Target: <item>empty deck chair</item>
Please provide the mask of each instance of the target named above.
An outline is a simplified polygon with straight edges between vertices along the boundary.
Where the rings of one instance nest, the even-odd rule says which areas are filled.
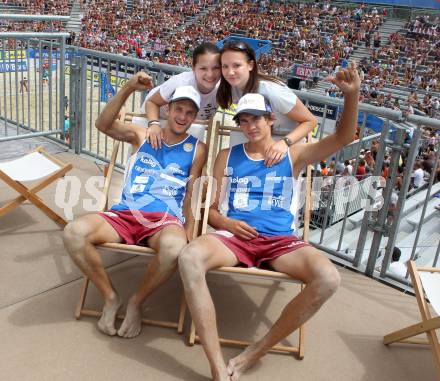
[[[108,243],[97,246],[98,250],[102,250],[130,254],[134,255],[149,256],[155,255],[155,251],[150,248],[141,246],[118,243]],[[120,144],[119,140],[113,142],[113,149],[110,161],[105,172],[105,180],[103,192],[104,198],[102,205],[102,210],[108,209],[108,199],[109,191]],[[145,324],[176,329],[178,333],[182,333],[186,306],[183,296],[176,321],[162,321],[146,319],[142,319],[142,323]],[[101,316],[101,311],[93,310],[84,307],[86,299],[89,283],[89,279],[85,277],[79,300],[76,307],[75,316],[77,320],[84,316],[90,316],[97,317]],[[131,122],[134,118],[145,118],[145,115],[141,114],[128,113],[123,111],[120,117],[125,122]],[[117,319],[123,319],[124,315],[118,315]],[[207,126],[210,122],[197,122],[203,123]]]
[[[25,201],[29,200],[55,222],[62,226],[67,224],[66,220],[59,215],[48,206],[37,194],[40,191],[48,186],[56,180],[63,176],[72,169],[72,165],[64,163],[45,151],[43,147],[39,147],[34,151],[20,158],[5,162],[0,163],[0,179],[21,195],[0,207],[0,217],[17,207]],[[26,187],[23,183],[38,180],[42,180],[30,188]]]
[[[222,126],[218,122],[212,126],[207,140],[209,156],[207,167],[207,171],[210,176],[208,181],[206,195],[206,200],[210,200],[213,189],[212,172],[216,155],[220,149],[222,136],[230,136],[231,132],[242,134],[238,127],[230,127]],[[222,267],[209,272],[216,274],[240,275],[280,282],[286,282],[299,284],[301,290],[305,287],[303,283],[293,279],[285,274],[274,271],[255,268],[231,267]],[[298,356],[299,360],[304,358],[304,326],[300,326],[299,331],[298,342],[297,346],[276,345],[270,350],[276,352],[291,353]],[[307,167],[306,198],[305,210],[310,211],[311,207],[311,166]],[[251,342],[243,340],[222,338],[219,333],[220,343],[225,345],[240,346],[249,346]],[[196,224],[199,223],[199,230],[201,234],[206,234],[208,227],[208,215],[207,210],[204,210],[202,221],[196,220]],[[190,332],[188,339],[189,345],[193,345],[200,342],[200,339],[196,332],[195,326],[193,321],[191,321]],[[309,212],[305,212],[303,240],[308,240],[310,216]],[[221,319],[221,311],[218,311],[218,319]],[[311,133],[308,139],[310,141]]]
[[[388,345],[396,342],[420,345],[429,345],[433,353],[439,380],[440,378],[440,346],[436,330],[440,329],[440,268],[417,267],[414,261],[410,261],[408,267],[421,316],[421,321],[415,324],[391,333],[385,336],[383,340],[384,344]],[[432,318],[425,296],[430,302],[437,316]],[[424,332],[427,336],[427,340],[411,338]]]

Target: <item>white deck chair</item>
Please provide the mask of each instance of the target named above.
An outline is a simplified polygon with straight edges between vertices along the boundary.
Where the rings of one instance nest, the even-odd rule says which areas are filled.
[[[433,353],[439,380],[440,378],[440,346],[436,331],[440,329],[440,268],[422,267],[417,267],[414,261],[410,261],[408,267],[421,316],[421,321],[416,324],[410,326],[391,333],[383,337],[383,342],[387,345],[395,342],[420,345],[429,345]],[[432,317],[425,297],[430,301],[431,306],[437,315],[436,317]],[[427,340],[411,338],[414,336],[425,333],[427,337]]]
[[[234,140],[238,145],[242,138],[238,135],[242,134],[238,127],[231,127],[221,126],[218,121],[213,126],[207,139],[208,149],[209,154],[207,166],[207,171],[210,176],[207,187],[206,196],[206,200],[210,200],[213,191],[212,174],[215,158],[221,145],[221,136],[231,136],[232,131],[235,133]],[[293,279],[287,275],[279,272],[254,268],[232,267],[222,267],[209,272],[217,274],[234,274],[281,282],[286,282],[300,284],[300,291],[305,287],[303,283]],[[304,325],[297,329],[299,333],[297,346],[276,345],[270,350],[275,352],[290,353],[294,354],[300,359],[304,359]],[[307,174],[305,205],[307,211],[311,211],[311,167],[308,165]],[[240,346],[249,346],[251,342],[242,340],[230,339],[219,337],[220,343],[225,345]],[[188,341],[190,346],[200,342],[200,338],[196,332],[195,326],[192,320]],[[202,224],[199,224],[200,234],[206,234],[208,227],[208,214],[205,210],[203,214]],[[303,239],[308,241],[309,232],[310,212],[306,212],[304,224]],[[311,141],[311,133],[308,140]],[[219,311],[219,316],[223,311]],[[198,221],[196,219],[196,226]]]
[[[147,256],[151,256],[157,254],[154,250],[148,247],[118,243],[106,243],[97,246],[97,249],[134,255]],[[182,333],[183,329],[184,319],[186,311],[186,304],[183,293],[179,309],[178,316],[176,321],[153,320],[143,318],[142,323],[144,324],[176,329],[178,333]],[[105,180],[103,192],[104,198],[102,204],[102,209],[105,210],[109,207],[109,191],[120,144],[119,141],[114,140],[113,145],[113,152],[109,163],[105,171]],[[90,280],[84,276],[84,282],[80,293],[80,297],[76,307],[75,316],[77,320],[83,316],[87,316],[100,317],[103,312],[84,307],[87,295],[88,288]],[[119,118],[125,122],[146,126],[146,115],[127,112],[123,110]],[[211,122],[198,122],[206,128]],[[124,315],[118,315],[117,319],[124,319]]]
[[[20,158],[5,162],[0,162],[0,178],[13,189],[21,194],[11,201],[0,207],[0,217],[4,215],[27,200],[31,202],[46,214],[51,219],[62,226],[67,224],[66,220],[60,216],[47,205],[36,193],[40,191],[65,174],[72,169],[72,164],[66,164],[46,152],[43,147],[39,147],[34,151]],[[22,182],[32,182],[31,181],[42,180],[30,188],[26,187]]]

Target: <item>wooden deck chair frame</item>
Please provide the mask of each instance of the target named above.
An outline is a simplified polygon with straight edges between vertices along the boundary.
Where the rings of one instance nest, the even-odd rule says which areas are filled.
[[[0,168],[0,179],[21,195],[19,196],[0,207],[0,217],[6,214],[27,200],[28,200],[59,225],[63,226],[67,225],[67,221],[48,206],[36,193],[45,188],[58,179],[64,176],[69,171],[72,169],[72,164],[66,164],[47,152],[43,147],[38,147],[32,152],[37,152],[44,156],[47,159],[51,161],[60,168],[47,176],[42,178],[40,182],[30,188],[26,187],[22,182],[15,180],[3,171]]]
[[[134,255],[151,256],[156,254],[154,250],[150,248],[134,245],[130,245],[118,243],[107,243],[97,246],[97,250],[103,250],[122,253],[126,253]],[[104,196],[104,200],[102,210],[108,209],[108,196],[119,148],[120,142],[115,140],[113,144],[113,149],[110,161],[105,170],[105,180],[103,192]],[[178,333],[182,333],[186,308],[184,296],[182,297],[179,309],[179,313],[177,321],[164,321],[152,320],[143,318],[142,321],[143,324],[176,329]],[[84,276],[84,280],[75,312],[76,320],[84,316],[101,317],[102,311],[92,310],[84,307],[90,280]],[[125,122],[131,122],[134,117],[146,118],[146,114],[139,114],[127,112],[123,109],[119,118]],[[208,125],[208,122],[201,121],[197,121],[198,124]],[[117,319],[123,319],[125,315],[118,315]]]
[[[424,267],[417,267],[415,261],[410,261],[408,267],[421,317],[421,321],[417,323],[384,336],[383,341],[386,346],[393,343],[402,343],[420,345],[429,345],[434,356],[438,376],[440,379],[440,346],[436,330],[440,329],[440,316],[432,317],[425,296],[422,282],[420,278],[420,272],[440,273],[440,268]],[[411,338],[422,333],[426,333],[427,340]]]
[[[259,278],[263,279],[287,282],[300,284],[301,292],[305,286],[302,282],[295,280],[285,274],[274,271],[253,268],[231,267],[222,267],[209,272],[216,274],[233,274]],[[219,149],[221,136],[225,136],[229,135],[231,131],[241,131],[236,127],[229,127],[221,126],[219,120],[212,128],[207,140],[209,156],[208,163],[208,174],[212,176],[214,161],[217,153]],[[276,345],[269,351],[281,353],[291,353],[295,355],[300,359],[304,359],[304,325],[298,328],[299,334],[297,346]],[[303,239],[308,241],[311,204],[311,166],[307,166],[306,194],[305,207],[306,208]],[[222,338],[220,335],[219,340],[222,345],[245,347],[251,344],[251,342],[242,340]],[[188,343],[192,346],[196,343],[200,343],[200,338],[197,334],[193,320],[191,319],[190,331],[188,339]],[[208,214],[206,208],[203,214],[200,230],[202,234],[206,233],[208,225]],[[208,181],[206,195],[206,200],[210,200],[212,196],[212,177],[210,177]],[[309,134],[308,141],[311,141],[311,134]]]

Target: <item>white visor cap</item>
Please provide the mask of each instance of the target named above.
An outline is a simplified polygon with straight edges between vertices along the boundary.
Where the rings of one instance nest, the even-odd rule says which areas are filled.
[[[252,115],[259,116],[268,114],[272,113],[272,109],[269,103],[268,103],[263,95],[255,93],[249,93],[241,97],[238,103],[237,108],[236,114],[233,119],[236,121],[238,118],[239,114],[243,113],[247,113]]]
[[[199,92],[192,86],[179,86],[181,87],[177,87],[170,99],[169,103],[175,102],[181,100],[189,100],[193,101],[196,106],[198,110],[200,109],[201,99]]]

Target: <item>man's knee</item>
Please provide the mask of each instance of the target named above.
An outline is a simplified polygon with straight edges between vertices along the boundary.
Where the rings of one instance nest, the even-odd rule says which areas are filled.
[[[164,264],[173,265],[177,264],[177,260],[180,253],[187,243],[186,238],[182,237],[179,237],[171,235],[167,235],[160,238],[160,246],[158,255],[159,257],[159,261]]]
[[[65,247],[67,251],[71,254],[81,248],[85,243],[87,237],[80,223],[76,220],[75,220],[68,223],[65,227],[63,233],[63,242]]]
[[[340,284],[341,280],[340,275],[338,271],[334,265],[329,261],[328,264],[320,269],[316,277],[317,289],[317,302],[324,302],[330,298],[337,290]]]
[[[178,259],[179,270],[183,281],[185,282],[189,282],[196,279],[199,276],[204,276],[206,271],[203,265],[202,254],[202,247],[197,241],[193,241],[186,246],[181,252]]]

